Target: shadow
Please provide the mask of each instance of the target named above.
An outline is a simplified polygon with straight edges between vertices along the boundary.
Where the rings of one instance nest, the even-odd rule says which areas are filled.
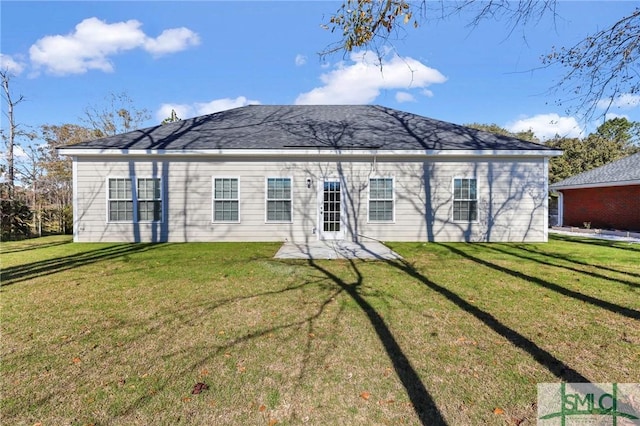
[[[52,274],[101,261],[113,259],[132,254],[150,250],[161,246],[148,244],[121,244],[61,257],[43,260],[2,269],[0,276],[1,288],[31,279]]]
[[[434,282],[422,274],[409,263],[406,261],[387,261],[387,264],[404,272],[415,280],[441,295],[453,303],[459,308],[470,314],[480,321],[493,331],[509,341],[515,346],[525,351],[538,363],[558,378],[567,382],[590,382],[590,380],[538,345],[534,342],[518,332],[502,323],[491,314],[472,304],[467,301],[454,292]]]
[[[360,293],[359,289],[363,282],[363,277],[352,259],[348,260],[352,271],[356,276],[355,282],[347,283],[335,274],[320,265],[310,258],[307,264],[326,276],[345,293],[349,295],[367,317],[379,338],[396,373],[409,397],[414,410],[422,425],[446,425],[445,420],[415,369],[395,338],[382,317],[366,300]]]
[[[25,242],[21,244],[15,248],[11,248],[7,249],[6,246],[7,243],[3,243],[0,249],[0,253],[3,254],[22,252],[53,247],[72,243],[72,239],[64,241],[59,241],[44,243],[39,243],[37,240],[39,239],[35,239],[31,242]]]
[[[560,259],[565,261],[569,263],[577,264],[585,266],[593,266],[593,265],[566,255],[561,255],[557,253],[553,253],[551,256],[555,259]],[[602,265],[598,265],[597,268],[599,269],[631,276],[640,278],[640,273],[636,273],[627,271],[623,271]],[[534,255],[549,256],[549,254],[533,249],[533,246],[518,246],[519,249],[530,253]],[[617,246],[611,246],[611,248],[616,249],[620,248]],[[555,240],[555,235],[550,238]],[[575,242],[573,241],[567,240],[567,242]]]
[[[572,298],[632,319],[640,320],[640,312],[633,309],[622,306],[574,291],[553,283],[516,271],[503,267],[471,255],[450,245],[438,244],[442,247],[447,249],[457,255],[499,272],[515,277],[540,286],[547,289]]]
[[[245,301],[281,294],[302,289],[310,285],[319,285],[329,292],[319,304],[315,311],[301,320],[288,322],[284,324],[267,327],[242,335],[223,344],[212,347],[208,346],[200,348],[204,354],[200,359],[181,370],[185,375],[197,370],[207,364],[212,359],[223,354],[233,348],[246,342],[271,335],[278,332],[306,326],[308,330],[301,371],[298,377],[298,381],[302,380],[312,348],[312,341],[311,334],[314,329],[313,323],[324,314],[328,306],[344,290],[333,286],[320,284],[326,281],[326,277],[316,277],[318,280],[307,280],[302,283],[277,290],[253,294],[245,296],[227,298],[213,302],[206,301],[198,305],[190,305],[186,310],[182,310],[179,319],[185,325],[196,325],[193,319],[201,316],[193,313],[201,313],[203,309],[211,312],[226,305],[230,305]],[[144,395],[131,403],[122,411],[118,413],[116,417],[125,417],[133,413],[152,399],[151,395]],[[184,352],[181,350],[174,353],[163,354],[163,359],[170,359],[175,356],[179,356]],[[154,328],[142,327],[145,335],[154,331]],[[163,384],[156,388],[158,392],[162,391],[167,384]]]
[[[557,234],[551,234],[549,237],[557,240],[583,244],[599,246],[604,247],[610,247],[634,252],[640,254],[640,243],[633,243],[622,241],[608,240],[584,237],[571,236],[567,235]]]
[[[582,270],[574,267],[536,258],[534,255],[546,256],[542,253],[527,249],[526,247],[515,246],[513,248],[534,254],[530,256],[499,248],[499,246],[493,245],[485,245],[483,248],[508,255],[514,257],[544,265],[560,268],[582,274],[626,285],[632,287],[636,287],[640,288],[640,283],[633,282],[609,276],[598,273],[598,272]],[[611,268],[602,267],[598,266],[598,268],[621,274],[628,274]],[[586,266],[592,266],[584,262],[574,262]],[[574,261],[567,259],[561,259],[571,263]],[[629,275],[638,276],[635,274],[629,273]],[[558,259],[557,255],[553,258]]]

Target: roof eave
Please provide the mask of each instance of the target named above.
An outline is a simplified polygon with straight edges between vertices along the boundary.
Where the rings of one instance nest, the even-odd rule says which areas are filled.
[[[620,181],[604,182],[591,183],[577,184],[563,184],[561,185],[553,184],[548,187],[553,190],[560,190],[583,189],[591,188],[614,187],[621,186],[640,185],[640,179],[635,179],[633,180]]]
[[[313,148],[281,149],[186,149],[174,150],[152,149],[76,148],[70,147],[68,148],[59,148],[58,152],[63,155],[76,156],[146,156],[150,155],[157,156],[253,156],[273,157],[318,155],[335,156],[355,156],[360,157],[375,156],[379,157],[386,156],[392,157],[405,156],[425,157],[440,156],[460,157],[465,156],[483,156],[516,157],[528,156],[535,157],[550,157],[562,155],[562,151],[556,150],[448,150],[392,150],[370,149],[335,149]]]

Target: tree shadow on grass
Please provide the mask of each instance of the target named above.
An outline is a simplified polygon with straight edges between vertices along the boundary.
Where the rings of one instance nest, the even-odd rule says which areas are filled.
[[[619,249],[631,251],[640,254],[640,243],[631,243],[623,241],[609,240],[600,239],[584,237],[578,237],[559,234],[550,234],[550,239],[552,239],[574,243],[584,244],[605,247],[613,247]]]
[[[472,304],[451,290],[440,285],[431,280],[421,273],[407,261],[403,260],[388,260],[387,264],[404,272],[408,275],[427,287],[443,296],[461,309],[473,316],[495,332],[509,341],[515,346],[529,353],[533,359],[561,380],[568,382],[589,382],[588,378],[578,372],[526,337],[515,330],[502,323],[491,314]]]
[[[352,259],[347,260],[356,276],[355,282],[347,283],[338,276],[317,263],[311,258],[307,263],[313,268],[319,271],[327,277],[345,293],[349,295],[367,317],[383,345],[388,357],[392,363],[395,371],[407,393],[414,409],[422,425],[446,425],[445,420],[415,369],[395,338],[382,317],[360,293],[360,288],[363,282],[363,276]]]
[[[298,380],[302,380],[306,366],[304,362],[308,362],[312,350],[311,337],[314,322],[324,314],[327,307],[343,290],[334,286],[322,286],[329,292],[319,305],[316,310],[298,321],[293,321],[260,329],[253,332],[244,334],[228,341],[223,344],[212,347],[208,345],[200,348],[192,348],[192,350],[201,351],[204,355],[181,370],[181,375],[186,375],[198,370],[215,358],[246,342],[268,336],[282,331],[304,327],[308,330],[303,359],[303,363]],[[188,309],[181,310],[179,318],[184,325],[197,325],[186,319],[195,317],[194,313],[203,309],[211,311],[236,303],[253,299],[259,300],[261,298],[299,290],[311,285],[322,285],[322,281],[326,281],[326,277],[314,277],[318,279],[308,279],[301,283],[293,285],[277,290],[272,290],[244,296],[232,297],[212,302],[207,301],[197,305],[190,305]],[[140,397],[133,401],[123,410],[116,415],[121,418],[131,415],[143,406],[151,401],[152,397],[148,394]],[[165,360],[181,355],[183,351],[181,350],[173,353],[163,354]],[[156,387],[157,392],[161,391],[172,382],[168,379],[164,384]],[[155,330],[152,328],[144,328],[145,335]]]
[[[52,274],[101,261],[113,259],[124,256],[142,252],[157,248],[162,244],[119,244],[89,251],[85,251],[76,254],[33,262],[4,268],[0,273],[1,288],[35,278]]]
[[[13,248],[6,248],[7,243],[3,243],[4,247],[0,248],[0,254],[5,254],[22,252],[58,246],[72,243],[72,239],[70,236],[69,239],[62,241],[55,241],[44,243],[40,242],[39,239],[34,239],[33,241],[23,242],[19,245]]]
[[[640,312],[633,309],[609,302],[571,290],[554,283],[510,269],[500,266],[467,253],[450,245],[439,244],[453,253],[494,270],[537,285],[568,297],[588,303],[592,305],[632,319],[640,320]]]
[[[615,282],[632,287],[640,288],[640,283],[630,281],[608,276],[592,271],[587,271],[571,266],[558,263],[558,256],[551,257],[543,253],[532,250],[529,250],[525,247],[514,247],[519,251],[512,251],[500,248],[499,245],[491,244],[483,246],[485,249],[501,253],[531,262],[563,269],[609,281]],[[570,263],[578,263],[585,266],[594,266],[583,262],[573,262],[572,260],[562,258],[561,260]],[[604,269],[621,274],[628,274],[625,272],[619,271],[605,267]],[[536,255],[544,256],[549,260],[545,260],[534,257]],[[533,254],[528,256],[521,252],[527,252]],[[630,273],[629,275],[637,276],[636,274]]]
[[[537,255],[542,256],[556,260],[560,259],[561,260],[569,263],[574,264],[593,267],[594,265],[590,263],[579,260],[571,256],[563,255],[556,253],[551,253],[553,254],[543,252],[543,251],[534,249],[535,246],[529,245],[518,245],[517,248],[522,251],[530,253],[533,255]],[[605,266],[605,265],[600,264],[596,266],[600,270],[604,270],[625,275],[627,275],[640,278],[640,273],[636,273],[628,271],[624,271]],[[616,249],[620,247],[615,246],[611,246],[611,248]]]

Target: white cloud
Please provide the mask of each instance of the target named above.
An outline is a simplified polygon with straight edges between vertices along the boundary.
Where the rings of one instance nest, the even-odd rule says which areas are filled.
[[[164,30],[157,38],[147,38],[144,44],[144,49],[157,56],[184,50],[190,46],[195,46],[200,43],[200,39],[198,35],[192,31],[183,27]]]
[[[631,109],[636,107],[640,105],[640,95],[633,94],[629,93],[625,93],[620,95],[615,98],[609,98],[600,100],[597,104],[598,108],[603,109],[612,108],[627,109]]]
[[[307,57],[301,54],[297,54],[295,58],[295,64],[296,66],[300,66],[305,65],[307,61]]]
[[[388,90],[401,89],[405,90],[418,89],[424,89],[431,84],[442,83],[446,81],[446,77],[437,70],[429,67],[410,57],[401,57],[394,54],[388,55],[380,62],[374,52],[364,51],[364,52],[350,54],[350,63],[341,62],[335,65],[332,71],[322,74],[320,78],[324,85],[313,89],[308,92],[300,94],[295,101],[296,104],[365,104],[373,102],[379,95],[382,90]]]
[[[194,103],[196,114],[199,115],[211,114],[213,113],[252,104],[260,104],[260,102],[256,100],[250,100],[243,96],[240,96],[234,99],[230,98],[224,98],[211,101],[207,103]]]
[[[0,70],[5,71],[11,74],[16,75],[20,74],[25,68],[25,64],[13,58],[9,55],[7,55],[0,53]]]
[[[398,103],[411,102],[415,102],[416,100],[414,96],[411,93],[400,91],[395,94],[395,98]]]
[[[255,105],[261,103],[256,100],[251,100],[243,96],[239,96],[236,98],[226,98],[216,99],[209,102],[201,103],[197,102],[192,104],[172,104],[168,103],[162,104],[156,114],[156,118],[160,122],[171,115],[171,110],[174,109],[178,117],[182,119],[189,118],[196,116],[211,114],[217,112],[248,105]]]
[[[574,117],[562,117],[555,113],[550,113],[546,114],[540,114],[530,117],[524,117],[503,126],[508,130],[512,132],[520,132],[532,130],[536,136],[541,140],[551,139],[557,135],[564,137],[579,137],[583,135],[583,130]]]
[[[72,33],[65,35],[55,35],[43,37],[30,47],[29,52],[31,61],[36,68],[43,68],[50,73],[59,75],[74,74],[81,74],[93,69],[109,72],[113,72],[113,65],[110,60],[111,56],[132,49],[141,48],[156,56],[185,49],[190,46],[199,44],[199,38],[197,34],[186,28],[178,28],[165,30],[156,38],[149,37],[139,28],[143,25],[138,20],[131,20],[109,24],[97,18],[93,17],[84,20],[77,25]]]

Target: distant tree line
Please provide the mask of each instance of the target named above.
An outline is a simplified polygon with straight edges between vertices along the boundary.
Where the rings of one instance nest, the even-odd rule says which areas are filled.
[[[563,156],[551,158],[549,166],[549,184],[554,183],[569,177],[601,166],[640,151],[640,122],[631,121],[623,117],[618,117],[606,121],[593,132],[582,138],[570,138],[558,135],[551,139],[544,142],[545,145],[564,151]],[[513,133],[495,124],[488,125],[484,124],[473,123],[466,125],[469,127],[540,143],[531,130]]]
[[[146,110],[137,109],[131,99],[125,93],[109,95],[103,107],[89,106],[78,120],[80,124],[65,123],[60,125],[44,124],[32,129],[23,129],[16,121],[14,107],[24,100],[23,96],[11,97],[10,75],[3,70],[0,74],[3,88],[3,100],[7,106],[8,131],[2,130],[1,136],[4,143],[3,161],[0,167],[0,216],[2,240],[15,240],[51,234],[71,234],[73,230],[73,211],[72,164],[70,158],[58,154],[58,147],[118,134],[137,129],[150,117]]]

